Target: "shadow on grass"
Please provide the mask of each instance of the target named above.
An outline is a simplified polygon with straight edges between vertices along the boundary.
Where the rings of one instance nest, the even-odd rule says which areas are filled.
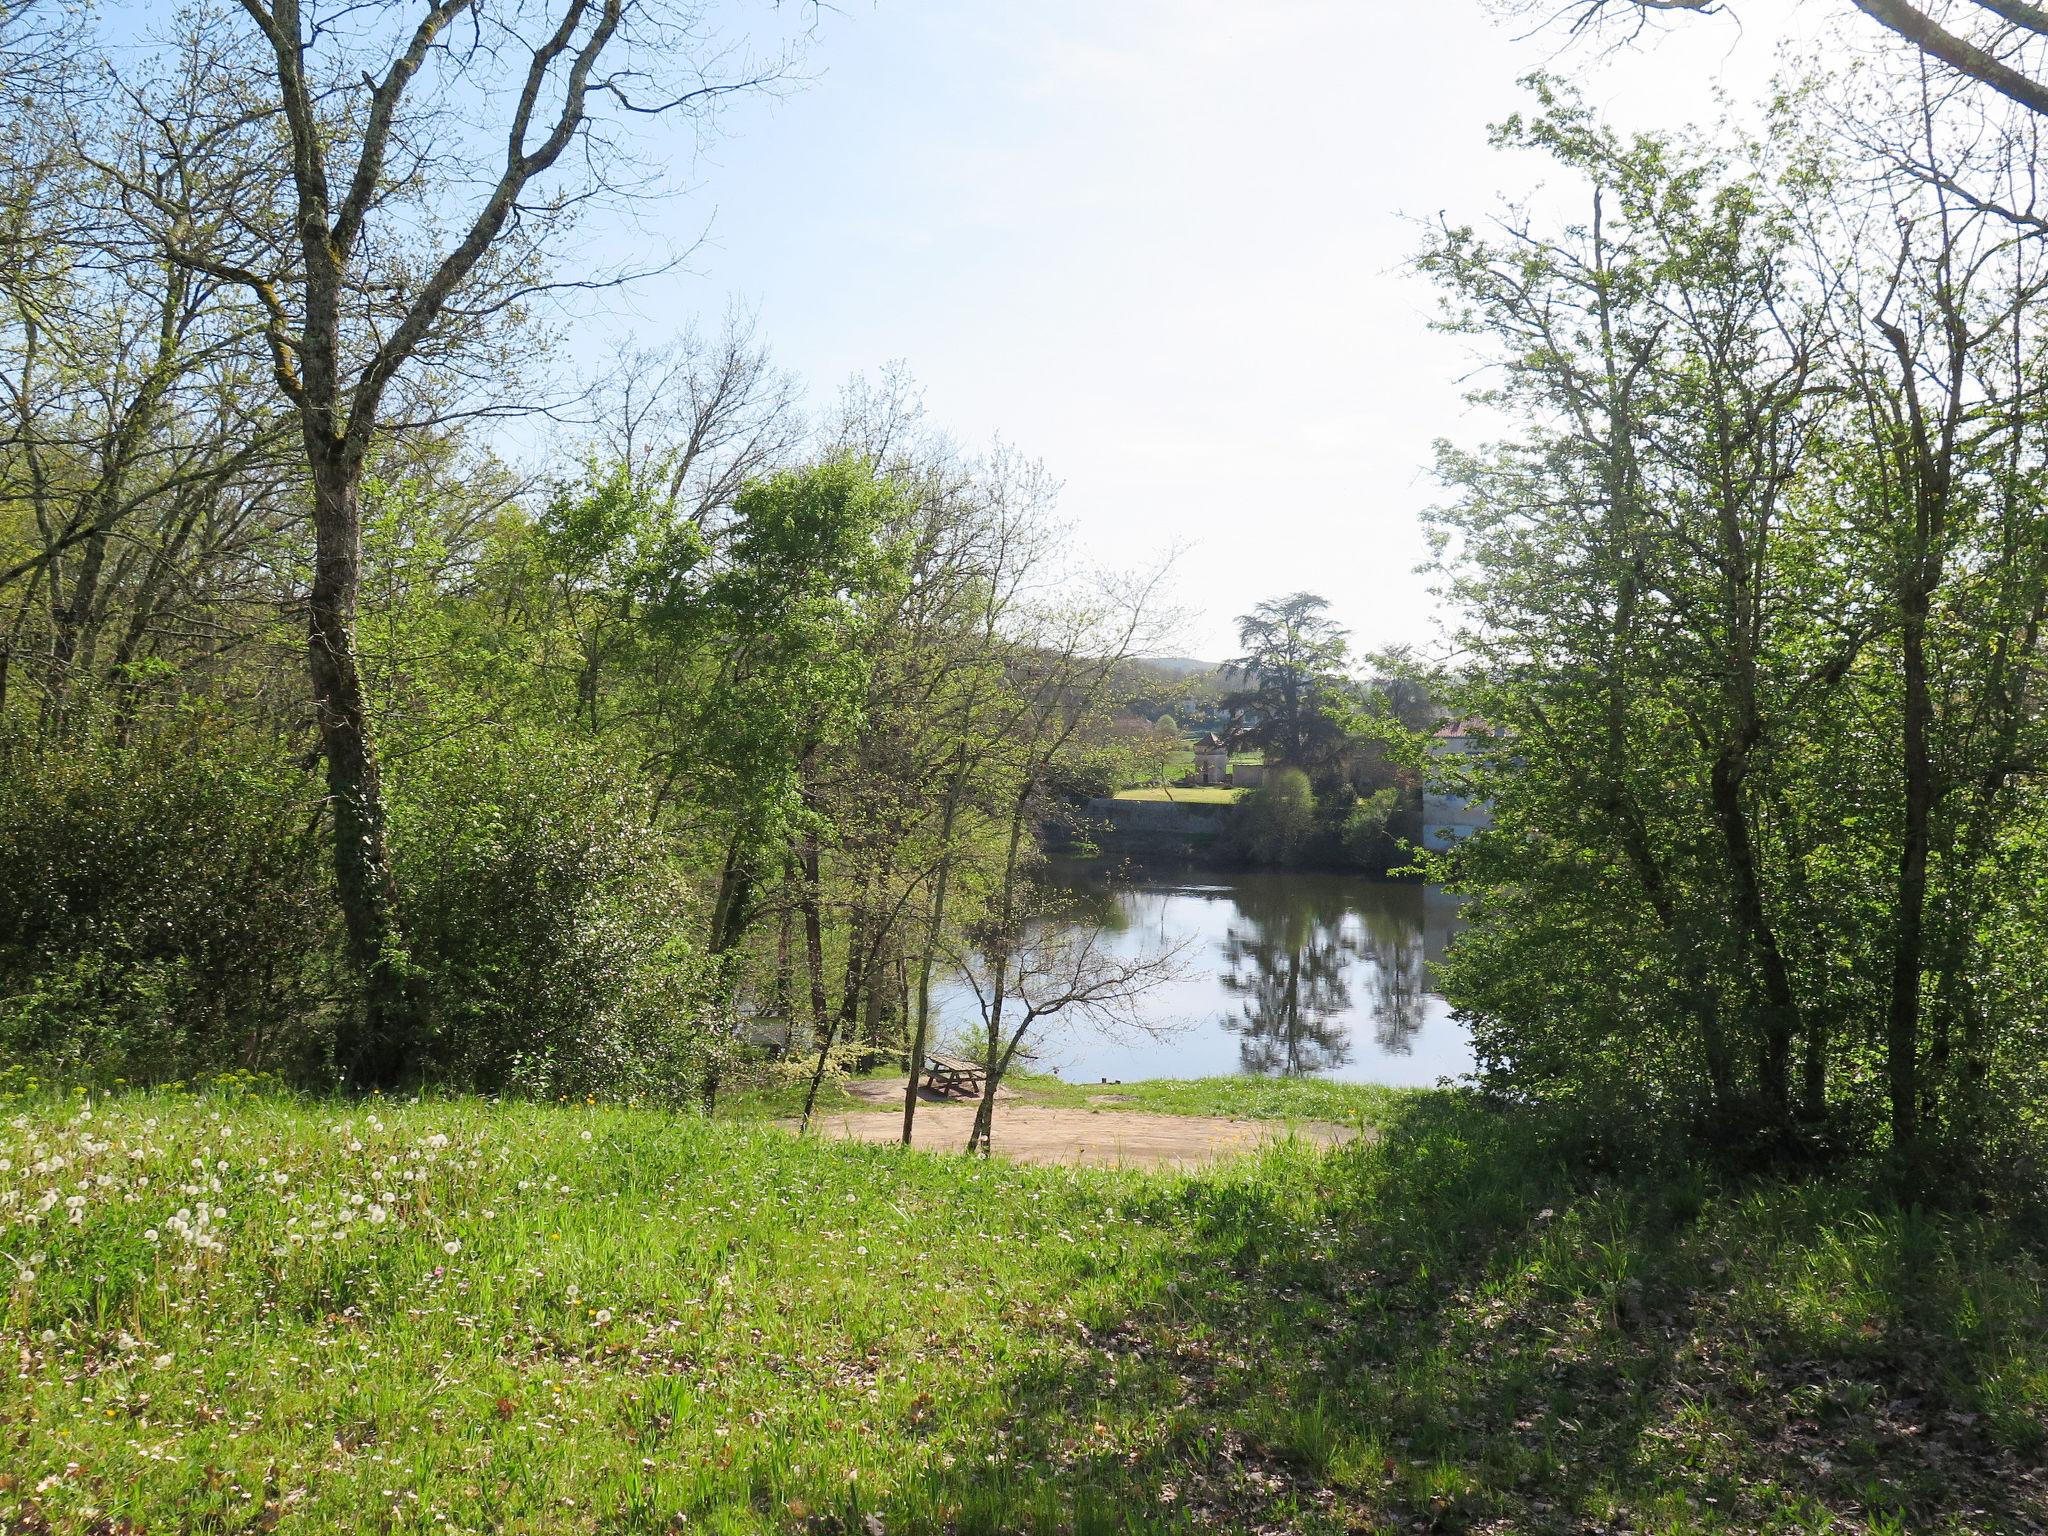
[[[1209,1177],[1154,1185],[1124,1212],[1163,1234],[1155,1255],[1122,1269],[1085,1263],[1070,1332],[1000,1384],[1001,1422],[972,1431],[951,1468],[901,1484],[879,1514],[887,1530],[1461,1530],[2018,1531],[2043,1529],[2048,1492],[2039,1464],[2048,1404],[2048,1333],[2040,1247],[1990,1222],[1906,1212],[1839,1182],[1714,1189],[1703,1175],[1597,1179],[1572,1173],[1533,1126],[1458,1095],[1432,1095],[1403,1110],[1376,1143],[1324,1157],[1291,1150]]]

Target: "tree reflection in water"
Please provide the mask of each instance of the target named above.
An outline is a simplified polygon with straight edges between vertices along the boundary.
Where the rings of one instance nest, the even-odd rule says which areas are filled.
[[[1240,1000],[1237,1012],[1218,1021],[1238,1036],[1241,1071],[1268,1075],[1295,1076],[1328,1073],[1350,1060],[1354,986],[1367,987],[1376,1042],[1384,1052],[1406,1055],[1423,1022],[1427,975],[1419,887],[1414,890],[1415,914],[1404,900],[1358,903],[1356,881],[1300,874],[1245,877],[1234,892],[1239,914],[1222,946],[1224,990]]]

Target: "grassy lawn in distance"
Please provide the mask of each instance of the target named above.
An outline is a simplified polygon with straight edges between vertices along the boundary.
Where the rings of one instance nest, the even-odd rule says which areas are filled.
[[[2028,1530],[2042,1513],[2048,1334],[2041,1246],[1991,1218],[1906,1212],[1846,1182],[1734,1187],[1573,1175],[1520,1122],[1461,1094],[1416,1093],[1355,1100],[1381,1135],[1323,1156],[1292,1146],[1192,1176],[1028,1167],[841,1143],[645,1110],[460,1101],[355,1104],[143,1094],[91,1106],[21,1104],[0,1127],[0,1529],[26,1531],[926,1532],[1227,1530],[1376,1531],[1946,1532]],[[1248,1105],[1244,1086],[1129,1085],[1151,1104]]]
[[[1169,801],[1186,804],[1233,804],[1243,791],[1227,786],[1202,786],[1183,788],[1150,786],[1118,791],[1113,798],[1121,800],[1144,801]]]
[[[1347,1083],[1314,1078],[1285,1078],[1244,1075],[1191,1080],[1154,1079],[1112,1084],[1067,1081],[1054,1076],[1012,1073],[1004,1079],[1028,1100],[1070,1107],[1252,1119],[1319,1120],[1370,1127],[1392,1121],[1415,1097],[1415,1092],[1376,1085]]]

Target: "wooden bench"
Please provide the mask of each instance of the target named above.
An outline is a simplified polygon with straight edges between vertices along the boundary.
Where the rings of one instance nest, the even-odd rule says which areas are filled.
[[[985,1068],[980,1064],[958,1058],[939,1056],[927,1057],[926,1088],[932,1092],[942,1094],[960,1093],[977,1095],[982,1091],[986,1076]]]

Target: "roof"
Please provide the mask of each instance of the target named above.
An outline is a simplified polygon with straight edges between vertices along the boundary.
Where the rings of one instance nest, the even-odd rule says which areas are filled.
[[[1471,716],[1448,722],[1434,731],[1433,735],[1439,739],[1457,739],[1475,735],[1493,735],[1494,731],[1489,722],[1479,716]]]

